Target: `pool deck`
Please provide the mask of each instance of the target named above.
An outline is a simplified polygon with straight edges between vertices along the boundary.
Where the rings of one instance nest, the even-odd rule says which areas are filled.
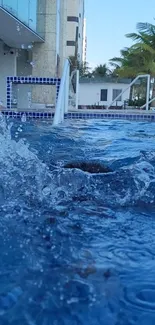
[[[68,111],[68,113],[65,113],[65,119],[115,119],[136,120],[142,120],[155,121],[155,111],[149,110],[150,111],[134,109],[116,110],[108,109],[110,110],[103,110],[105,109],[97,110],[81,109],[75,110],[77,109],[73,109]],[[5,108],[2,108],[1,111],[3,114],[5,116],[13,118],[21,118],[23,114],[29,119],[53,119],[54,115],[54,109],[49,110],[49,108],[45,111],[39,109],[35,110],[23,110],[19,111],[15,109],[9,110]]]

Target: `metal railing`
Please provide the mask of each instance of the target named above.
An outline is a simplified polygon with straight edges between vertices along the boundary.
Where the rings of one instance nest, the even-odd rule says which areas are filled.
[[[155,97],[154,97],[150,100],[149,100],[148,104],[151,104],[154,100],[155,102]],[[142,109],[146,107],[146,103],[139,108]]]
[[[64,120],[64,114],[68,112],[69,96],[69,86],[70,68],[70,63],[68,59],[66,59],[64,66],[63,74],[61,80],[60,88],[58,97],[56,105],[54,117],[53,124],[55,126],[63,122]]]
[[[120,97],[121,96],[133,85],[135,84],[135,83],[138,79],[147,78],[147,84],[146,99],[146,104],[145,103],[144,107],[146,106],[146,110],[150,109],[149,108],[149,104],[150,88],[150,76],[149,74],[145,74],[143,75],[139,75],[128,85],[129,86],[125,88],[111,103],[107,108],[108,110],[116,101],[117,103],[117,101]]]

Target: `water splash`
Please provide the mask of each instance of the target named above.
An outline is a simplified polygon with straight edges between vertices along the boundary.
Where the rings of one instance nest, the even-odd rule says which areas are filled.
[[[26,114],[22,114],[21,119],[21,120],[24,124],[26,121]]]
[[[80,128],[80,124],[71,129],[67,127],[61,129],[61,133],[47,125],[38,125],[38,121],[33,125],[29,122],[19,121],[16,126],[5,119],[0,115],[0,210],[1,214],[0,223],[0,251],[1,257],[0,278],[1,290],[0,299],[1,321],[5,322],[10,319],[17,325],[22,323],[47,324],[49,319],[54,324],[92,324],[99,325],[104,322],[109,325],[116,324],[151,325],[154,319],[154,253],[155,245],[154,234],[155,230],[154,207],[155,200],[154,177],[155,158],[153,151],[140,153],[135,152],[129,164],[122,157],[122,163],[119,152],[117,158],[113,159],[112,142],[105,144],[104,151],[97,147],[98,138],[90,145],[90,136],[85,135],[86,124]],[[73,157],[92,159],[92,155],[98,155],[100,149],[100,159],[104,156],[105,162],[112,163],[118,159],[112,174],[91,175],[79,170],[64,170],[63,165]],[[18,134],[18,139],[14,140],[14,129]],[[97,124],[95,131],[88,132],[100,132]],[[108,160],[105,159],[108,150]],[[115,129],[118,127],[115,121]],[[113,145],[115,151],[116,142]]]

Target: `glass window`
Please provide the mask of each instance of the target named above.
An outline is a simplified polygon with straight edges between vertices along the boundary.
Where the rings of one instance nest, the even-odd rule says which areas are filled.
[[[45,0],[40,1],[38,0],[0,0],[0,5],[6,10],[23,23],[39,34],[43,37],[44,37],[44,16],[46,15],[43,15],[45,6]]]
[[[119,94],[122,94],[121,93],[122,91],[122,89],[113,89],[113,99],[111,100],[115,100],[117,97],[117,96],[119,96],[119,98],[116,100],[118,101],[122,101],[122,96],[120,95],[120,97]]]
[[[108,90],[106,89],[101,89],[100,97],[100,101],[107,101],[107,96]]]
[[[18,17],[18,0],[2,0],[2,7],[10,12],[10,13],[16,17]]]

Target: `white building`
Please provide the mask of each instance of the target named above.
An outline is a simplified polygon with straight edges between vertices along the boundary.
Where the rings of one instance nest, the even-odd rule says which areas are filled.
[[[82,59],[82,42],[83,28],[84,6],[84,0],[15,0],[0,0],[0,100],[6,108],[7,101],[6,80],[7,76],[27,76],[49,78],[61,77],[65,59],[70,55],[77,53]],[[14,89],[13,99],[14,103],[19,95],[24,99],[23,104],[20,101],[20,106],[24,105],[23,108],[26,109],[30,99],[33,104],[40,103],[40,105],[55,103],[56,92],[54,86],[36,85],[32,86],[26,85],[20,85]],[[19,97],[17,101],[19,104]]]
[[[121,92],[125,90],[127,88],[131,81],[130,79],[116,79],[108,77],[109,78],[99,78],[101,79],[93,78],[84,78],[80,80],[79,91],[79,106],[95,106],[93,105],[108,107],[116,97],[120,94],[120,96],[117,101],[113,103],[113,106],[122,106],[124,105],[124,101],[128,100],[130,95],[130,88],[125,91],[121,96]]]
[[[83,43],[83,32],[84,12],[84,0],[67,0],[67,18],[66,16],[67,22],[67,26],[66,31],[64,30],[66,41],[65,51],[66,49],[65,57],[67,57],[77,55],[79,60],[82,61]]]

